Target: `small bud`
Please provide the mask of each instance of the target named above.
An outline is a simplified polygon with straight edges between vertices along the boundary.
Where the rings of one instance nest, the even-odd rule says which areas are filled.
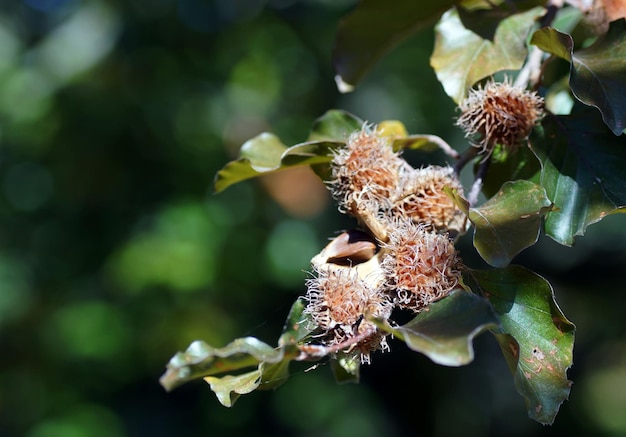
[[[533,127],[543,117],[543,99],[534,92],[528,91],[520,87],[511,85],[508,80],[504,82],[490,81],[483,87],[470,91],[468,96],[459,106],[461,114],[456,123],[465,131],[466,137],[473,138],[477,141],[474,146],[480,148],[480,154],[490,155],[497,144],[509,149],[514,149],[524,140],[528,137]]]
[[[382,264],[389,282],[388,286],[392,291],[392,300],[401,307],[409,309],[418,313],[431,303],[447,296],[460,282],[462,264],[451,240],[445,235],[430,232],[422,225],[417,225],[407,220],[398,220],[395,227],[394,232],[390,233],[390,242],[383,246],[386,252]]]

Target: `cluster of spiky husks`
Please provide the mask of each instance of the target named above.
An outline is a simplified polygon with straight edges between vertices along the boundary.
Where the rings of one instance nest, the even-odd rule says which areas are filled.
[[[329,184],[333,196],[338,203],[340,211],[353,215],[379,240],[386,241],[393,222],[398,218],[407,217],[436,231],[455,235],[465,232],[467,220],[465,216],[443,188],[462,193],[463,188],[457,176],[451,167],[442,167],[433,165],[418,169],[411,167],[393,148],[389,138],[377,134],[373,128],[364,125],[362,130],[352,134],[345,146],[335,154],[332,164],[332,179]]]
[[[488,81],[485,86],[470,90],[468,97],[459,106],[461,114],[457,120],[456,124],[463,129],[467,137],[473,139],[475,147],[479,148],[479,153],[489,156],[497,145],[509,150],[515,150],[529,135],[533,127],[543,116],[544,99],[538,95],[521,87],[511,85],[507,79],[503,82]]]
[[[332,162],[332,180],[327,183],[342,212],[358,218],[363,230],[345,232],[333,240],[312,260],[313,275],[307,282],[307,305],[304,311],[318,331],[317,342],[331,351],[339,350],[368,363],[372,351],[389,349],[384,335],[372,320],[388,322],[395,307],[417,313],[427,308],[429,304],[443,298],[460,285],[463,266],[452,239],[466,231],[466,217],[448,194],[455,191],[462,195],[463,188],[452,168],[435,166],[414,169],[392,147],[391,140],[378,134],[373,127],[366,126],[349,137],[345,147],[336,153]]]

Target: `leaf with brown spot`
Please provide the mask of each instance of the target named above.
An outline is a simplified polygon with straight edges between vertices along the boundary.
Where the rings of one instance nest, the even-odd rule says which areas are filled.
[[[488,298],[500,318],[502,329],[496,333],[496,338],[513,375],[518,392],[526,399],[529,417],[543,424],[552,424],[562,402],[567,399],[570,391],[570,382],[567,377],[567,371],[572,364],[575,326],[563,314],[555,301],[551,286],[545,279],[530,271],[519,266],[510,266],[505,269],[489,270],[472,270],[469,274],[471,280],[475,281],[472,288]]]

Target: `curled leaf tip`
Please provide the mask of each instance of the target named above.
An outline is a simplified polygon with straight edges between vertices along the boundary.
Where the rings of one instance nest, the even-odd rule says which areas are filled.
[[[354,85],[348,83],[344,81],[341,75],[335,75],[335,80],[337,87],[338,91],[342,93],[343,94],[352,92],[354,89]]]

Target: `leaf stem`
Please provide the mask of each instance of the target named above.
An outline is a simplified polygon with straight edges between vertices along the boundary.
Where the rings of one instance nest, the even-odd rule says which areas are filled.
[[[473,206],[477,203],[483,185],[484,179],[487,173],[491,160],[491,155],[490,155],[481,162],[477,171],[475,179],[467,199],[471,208]]]
[[[544,52],[535,45],[531,48],[526,62],[518,74],[513,85],[525,88],[529,86],[534,89],[540,81],[543,70],[542,63]],[[563,7],[564,3],[564,0],[550,0],[546,6],[546,12],[539,23],[540,27],[547,27],[551,25],[559,9]]]
[[[457,162],[453,168],[455,175],[459,176],[461,172],[465,165],[478,155],[480,149],[472,146],[460,155]]]

